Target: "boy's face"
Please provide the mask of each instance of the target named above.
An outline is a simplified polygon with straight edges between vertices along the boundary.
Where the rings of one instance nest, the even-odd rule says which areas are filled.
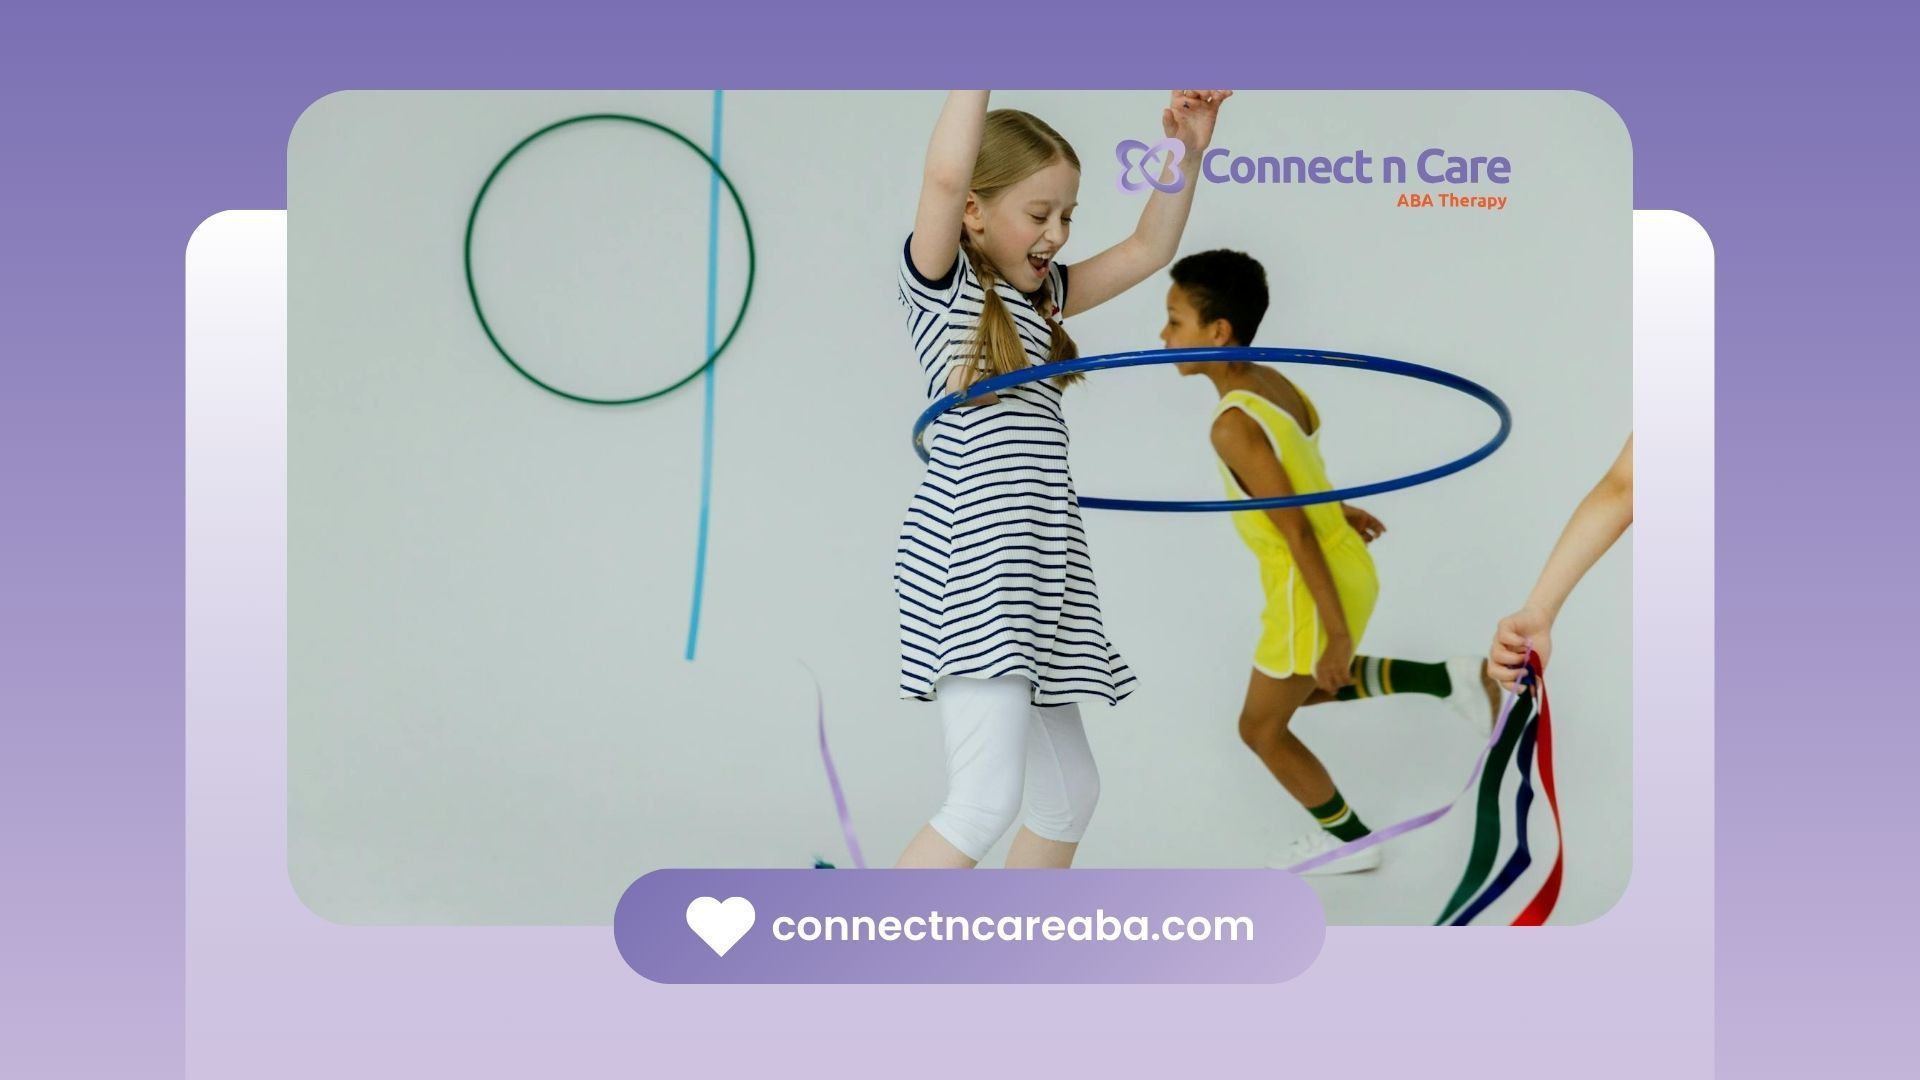
[[[1166,305],[1167,321],[1159,336],[1165,348],[1174,349],[1223,347],[1233,344],[1230,325],[1224,318],[1202,325],[1200,314],[1185,288],[1177,283],[1169,288]],[[1183,375],[1192,375],[1206,370],[1202,363],[1176,363],[1175,367]]]

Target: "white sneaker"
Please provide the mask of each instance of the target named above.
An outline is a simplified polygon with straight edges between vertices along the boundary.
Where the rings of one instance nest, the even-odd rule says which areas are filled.
[[[1289,870],[1296,865],[1340,847],[1347,843],[1323,830],[1316,830],[1292,841],[1283,852],[1269,864],[1271,868]],[[1382,860],[1380,845],[1376,845],[1300,872],[1305,876],[1333,875],[1369,871],[1379,867]]]
[[[1467,723],[1477,736],[1484,738],[1491,733],[1503,698],[1499,686],[1485,673],[1483,658],[1469,656],[1450,658],[1445,664],[1451,686],[1451,693],[1444,699]]]

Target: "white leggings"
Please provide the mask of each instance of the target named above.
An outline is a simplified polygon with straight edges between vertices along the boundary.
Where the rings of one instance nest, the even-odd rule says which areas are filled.
[[[1076,704],[1042,708],[1031,705],[1028,679],[1018,675],[987,679],[947,676],[935,685],[944,730],[948,795],[930,826],[977,863],[1014,822],[1025,799],[1027,828],[1044,839],[1070,843],[1080,842],[1099,797],[1100,779]]]

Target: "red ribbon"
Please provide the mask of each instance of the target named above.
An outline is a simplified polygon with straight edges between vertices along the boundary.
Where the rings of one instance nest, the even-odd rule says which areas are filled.
[[[1539,696],[1537,759],[1542,786],[1554,819],[1556,835],[1556,857],[1549,873],[1541,888],[1510,925],[1543,925],[1554,909],[1561,887],[1563,875],[1564,835],[1557,801],[1553,765],[1549,700],[1539,659],[1536,653],[1528,658],[1528,668],[1532,676],[1533,689]]]

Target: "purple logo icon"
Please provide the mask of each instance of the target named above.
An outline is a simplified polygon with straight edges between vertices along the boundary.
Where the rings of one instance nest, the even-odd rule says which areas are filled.
[[[1116,185],[1122,193],[1130,194],[1144,191],[1149,187],[1165,193],[1175,193],[1183,187],[1186,178],[1178,166],[1184,158],[1185,146],[1178,138],[1168,137],[1151,146],[1136,140],[1123,140],[1116,146],[1116,156],[1122,168]],[[1151,165],[1163,152],[1169,155],[1168,165],[1172,170],[1172,179],[1164,183],[1158,179],[1157,172]]]

